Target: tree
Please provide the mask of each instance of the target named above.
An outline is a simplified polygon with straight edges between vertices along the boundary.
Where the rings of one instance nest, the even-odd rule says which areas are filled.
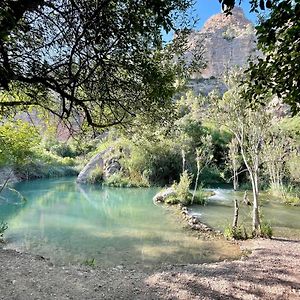
[[[270,124],[270,115],[264,110],[249,108],[245,107],[245,100],[242,96],[243,88],[238,83],[238,73],[234,73],[230,75],[230,80],[228,83],[230,89],[225,93],[220,101],[215,102],[216,113],[215,117],[219,124],[227,127],[234,136],[238,143],[243,161],[248,171],[252,187],[253,197],[252,231],[254,236],[259,235],[260,231],[259,200],[259,175],[260,175],[262,159],[261,159],[264,140]]]
[[[257,12],[269,8],[268,15],[260,19],[260,23],[256,28],[258,45],[258,49],[263,53],[263,56],[258,58],[257,61],[251,62],[249,69],[245,72],[249,75],[246,80],[248,87],[245,92],[245,97],[252,103],[263,102],[265,96],[269,91],[281,98],[285,103],[289,104],[293,113],[296,114],[300,111],[300,83],[299,79],[300,69],[300,17],[300,0],[249,0],[251,6],[251,10]],[[224,13],[229,14],[235,5],[235,0],[219,0],[222,6]]]
[[[0,166],[11,165],[21,165],[27,161],[31,157],[33,152],[33,148],[39,143],[40,139],[37,129],[28,123],[20,120],[19,121],[9,122],[6,120],[5,124],[0,124]]]
[[[186,32],[184,13],[191,4],[190,0],[149,1],[123,0],[83,0],[27,1],[3,0],[0,5],[0,88],[7,91],[0,96],[0,108],[5,109],[16,106],[40,106],[65,119],[72,117],[80,123],[86,122],[90,125],[101,128],[127,122],[137,114],[149,115],[151,119],[159,116],[172,105],[172,97],[176,90],[174,86],[176,74],[183,72],[182,65],[174,63],[174,57],[179,58],[185,47],[181,38]],[[162,31],[177,30],[180,24],[183,29],[171,45],[165,46],[162,39]],[[18,98],[10,96],[12,91],[20,94]]]
[[[270,131],[267,138],[266,138],[263,150],[263,159],[264,163],[270,182],[271,191],[280,193],[282,196],[283,192],[283,180],[286,173],[286,162],[290,153],[292,149],[290,138],[280,129],[275,130],[274,128],[270,128]]]
[[[212,142],[212,138],[210,135],[206,135],[201,138],[201,143],[202,143],[201,147],[196,148],[196,156],[197,172],[194,189],[191,202],[193,204],[198,186],[199,177],[201,172],[204,168],[205,167],[212,161],[213,157],[212,151],[213,147]]]
[[[230,141],[229,145],[228,158],[229,158],[230,168],[232,169],[233,173],[232,180],[233,178],[233,186],[235,192],[238,188],[238,169],[239,169],[241,164],[239,152],[239,144],[236,138],[234,138]]]
[[[259,102],[263,101],[264,95],[270,91],[275,95],[283,99],[284,102],[290,105],[292,112],[295,114],[300,111],[300,82],[299,78],[300,70],[300,0],[286,0],[284,1],[274,1],[269,17],[261,22],[256,28],[257,32],[258,48],[263,52],[264,56],[259,58],[257,62],[252,62],[249,69],[247,70],[248,76],[248,88],[246,91],[246,95],[249,100]]]

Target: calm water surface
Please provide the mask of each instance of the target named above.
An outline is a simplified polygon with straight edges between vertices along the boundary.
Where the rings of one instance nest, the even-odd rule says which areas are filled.
[[[95,259],[96,265],[107,266],[124,265],[149,267],[166,263],[192,263],[216,261],[228,258],[233,258],[239,256],[239,251],[237,247],[221,240],[213,241],[198,240],[192,233],[186,231],[171,213],[161,206],[155,206],[151,199],[158,190],[154,188],[140,189],[104,188],[94,185],[77,185],[74,178],[59,179],[46,179],[20,183],[14,187],[28,200],[22,203],[16,194],[3,194],[0,200],[0,220],[4,219],[9,224],[9,228],[5,235],[8,241],[6,248],[29,252],[47,257],[56,264],[81,263],[88,259]]]
[[[265,220],[271,224],[274,236],[300,239],[300,207],[295,207],[282,204],[278,198],[269,195],[265,193],[260,196],[261,210]],[[237,199],[241,202],[243,198],[243,192],[235,192],[229,189],[214,189],[215,195],[209,199],[206,206],[196,206],[192,207],[192,212],[204,222],[222,231],[227,224],[232,224],[233,214],[233,199]],[[242,204],[241,203],[240,208],[239,222],[251,228],[251,216],[252,208]],[[250,200],[251,200],[251,193],[247,193]]]

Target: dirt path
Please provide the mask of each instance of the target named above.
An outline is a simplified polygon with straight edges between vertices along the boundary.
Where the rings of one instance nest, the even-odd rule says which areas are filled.
[[[18,299],[22,300],[31,299],[156,299],[300,299],[300,241],[274,239],[276,240],[258,240],[242,243],[242,248],[251,250],[253,254],[236,261],[197,265],[169,266],[163,270],[156,270],[149,273],[139,270],[124,269],[120,266],[115,268],[107,269],[72,266],[64,267],[54,267],[46,260],[29,255],[7,250],[0,250],[0,299]]]

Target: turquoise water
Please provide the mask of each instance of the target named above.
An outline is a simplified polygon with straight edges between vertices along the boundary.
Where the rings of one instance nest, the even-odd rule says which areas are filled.
[[[222,240],[210,241],[197,239],[194,234],[182,228],[182,225],[174,215],[163,207],[154,205],[152,199],[158,189],[153,188],[139,189],[110,188],[93,185],[77,185],[74,178],[46,179],[19,183],[15,187],[27,200],[22,202],[19,196],[12,192],[1,195],[0,204],[0,220],[5,220],[10,227],[5,234],[7,243],[5,247],[44,256],[56,264],[83,263],[87,260],[95,259],[96,264],[102,266],[114,266],[118,265],[150,267],[164,263],[180,264],[216,261],[228,258],[233,258],[239,255],[238,247]]]
[[[263,219],[269,223],[272,227],[274,236],[300,239],[300,207],[295,207],[286,205],[280,202],[280,199],[271,196],[265,193],[260,196],[261,211],[263,215]],[[200,218],[203,222],[208,224],[219,230],[223,230],[226,225],[232,224],[233,214],[233,199],[237,199],[241,203],[243,199],[243,192],[234,192],[233,190],[225,189],[214,189],[215,195],[209,199],[205,207],[197,206],[192,207],[193,213]],[[250,232],[251,224],[251,217],[252,207],[240,204],[239,224],[244,224],[248,227]],[[251,200],[251,193],[247,193],[250,200]]]

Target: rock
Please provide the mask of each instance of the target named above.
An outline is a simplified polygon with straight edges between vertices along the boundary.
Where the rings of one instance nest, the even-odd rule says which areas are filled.
[[[186,58],[189,62],[191,58],[191,52],[196,49],[199,44],[203,46],[203,56],[206,63],[206,68],[194,73],[188,85],[193,89],[196,95],[200,93],[206,95],[213,90],[218,90],[222,95],[227,89],[223,79],[228,71],[234,67],[245,67],[248,63],[248,59],[263,55],[257,49],[255,31],[253,24],[245,17],[242,9],[238,7],[232,10],[232,15],[227,16],[223,13],[217,14],[208,19],[201,30],[192,32],[188,39],[188,45],[190,50],[186,52]]]
[[[165,202],[166,199],[171,196],[175,196],[176,194],[176,193],[173,187],[170,187],[166,189],[161,191],[154,196],[153,199],[154,202]]]
[[[104,172],[104,179],[109,177],[114,174],[120,171],[121,169],[121,165],[117,159],[111,159],[110,161],[106,162],[105,161]]]
[[[195,74],[196,78],[199,75],[204,78],[222,78],[225,73],[231,68],[237,66],[245,66],[249,57],[257,55],[256,40],[254,26],[245,16],[241,8],[235,8],[230,16],[227,16],[223,13],[217,14],[208,19],[203,28],[198,32],[193,32],[189,39],[189,44],[191,49],[195,47],[201,41],[204,45],[204,56],[207,61],[207,67],[199,74]]]
[[[3,167],[5,168],[0,168],[0,187],[6,183],[17,183],[15,182],[21,181],[20,180],[12,169],[7,167]]]
[[[88,183],[89,178],[93,170],[97,168],[98,167],[103,169],[104,167],[104,160],[105,155],[106,155],[112,151],[112,149],[111,147],[95,155],[81,171],[78,176],[76,181],[78,182],[76,183]]]

